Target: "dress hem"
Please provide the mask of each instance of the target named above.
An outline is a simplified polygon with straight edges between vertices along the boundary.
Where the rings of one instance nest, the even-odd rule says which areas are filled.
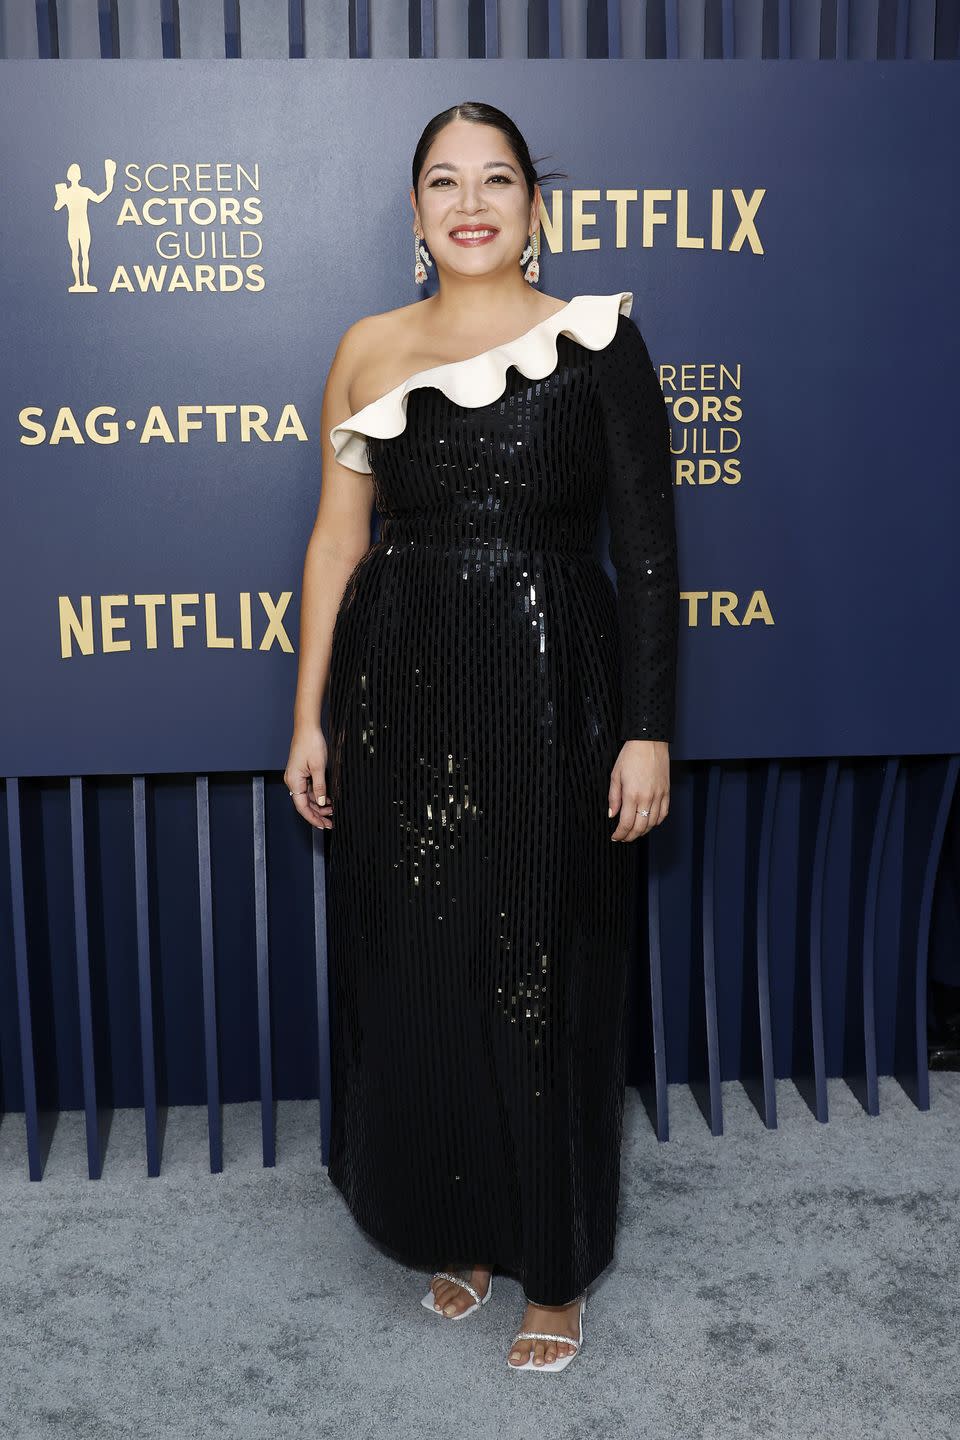
[[[329,1180],[346,1205],[352,1219],[365,1238],[387,1253],[390,1258],[410,1269],[436,1274],[440,1269],[467,1268],[479,1264],[475,1257],[440,1256],[434,1255],[427,1258],[399,1248],[370,1228],[358,1215],[347,1190],[334,1175],[329,1164],[326,1169]],[[582,1281],[570,1300],[535,1299],[530,1296],[523,1281],[522,1268],[493,1259],[489,1268],[495,1274],[506,1275],[520,1285],[527,1303],[544,1307],[568,1306],[572,1304],[592,1286],[613,1262],[614,1255],[612,1250],[607,1260],[589,1279]]]

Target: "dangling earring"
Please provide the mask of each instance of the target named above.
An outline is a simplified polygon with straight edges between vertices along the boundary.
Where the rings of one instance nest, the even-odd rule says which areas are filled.
[[[426,247],[421,242],[422,238],[415,229],[414,234],[415,256],[414,278],[418,285],[424,284],[427,278],[427,272],[425,264],[433,267],[433,262]]]
[[[539,276],[539,227],[532,234],[530,238],[532,242],[528,244],[520,258],[520,263],[522,267],[531,255],[534,256],[524,272],[524,278],[531,284],[537,283]]]

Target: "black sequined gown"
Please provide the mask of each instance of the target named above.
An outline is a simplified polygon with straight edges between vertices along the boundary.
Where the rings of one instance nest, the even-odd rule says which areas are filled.
[[[335,813],[329,840],[328,933],[331,985],[332,1109],[329,1173],[360,1225],[404,1262],[433,1270],[484,1262],[517,1277],[531,1301],[562,1305],[580,1294],[612,1259],[619,1188],[624,1081],[624,1002],[638,846],[609,840],[618,820],[607,816],[610,773],[624,738],[672,738],[679,602],[668,423],[662,391],[631,309],[632,292],[577,297],[517,340],[473,358],[420,372],[330,432],[340,462],[372,473],[381,535],[350,576],[336,619],[329,682],[328,775]],[[597,519],[606,500],[617,590],[596,555]]]

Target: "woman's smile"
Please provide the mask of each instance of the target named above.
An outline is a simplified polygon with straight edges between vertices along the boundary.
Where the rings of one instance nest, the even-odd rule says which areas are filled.
[[[487,243],[497,236],[498,231],[495,227],[483,226],[460,226],[450,232],[450,237],[456,244],[468,246],[475,246]]]

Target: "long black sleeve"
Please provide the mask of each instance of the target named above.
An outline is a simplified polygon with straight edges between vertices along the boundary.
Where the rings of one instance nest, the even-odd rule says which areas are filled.
[[[662,389],[639,328],[629,316],[620,313],[615,338],[600,352],[599,387],[603,405],[607,458],[605,495],[610,528],[609,555],[616,573],[622,652],[622,718],[620,739],[673,739],[680,604],[669,421]]]

